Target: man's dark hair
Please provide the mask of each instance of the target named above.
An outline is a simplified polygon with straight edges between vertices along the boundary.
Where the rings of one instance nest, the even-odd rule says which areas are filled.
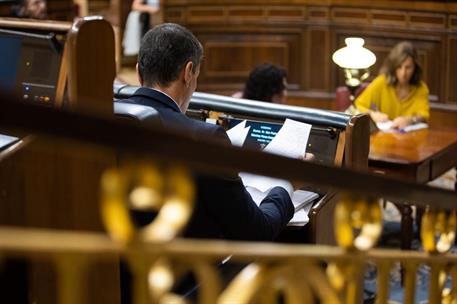
[[[203,55],[203,47],[194,35],[187,29],[177,24],[170,23],[166,23],[157,26],[146,33],[142,40],[138,58],[138,65],[139,73],[145,86],[159,85],[166,88],[173,81],[177,79],[181,70],[183,69],[187,62],[191,61],[194,65],[194,73],[201,62]]]
[[[245,88],[243,92],[243,98],[262,101],[272,102],[272,97],[277,94],[281,94],[285,89],[285,85],[284,80],[287,75],[285,70],[272,64],[265,63],[254,68],[251,72],[246,83]]]

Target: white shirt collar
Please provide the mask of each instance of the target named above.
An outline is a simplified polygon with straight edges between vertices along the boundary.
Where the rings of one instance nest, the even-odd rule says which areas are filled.
[[[161,93],[165,95],[173,101],[180,110],[181,112],[181,109],[178,103],[170,96],[166,93],[158,89],[154,88],[149,88],[151,89]]]

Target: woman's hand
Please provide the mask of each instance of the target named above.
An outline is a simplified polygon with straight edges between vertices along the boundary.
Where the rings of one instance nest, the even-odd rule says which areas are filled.
[[[379,122],[384,122],[389,120],[388,115],[384,113],[376,111],[372,111],[371,110],[370,115],[374,122],[378,123]]]
[[[409,125],[413,124],[413,120],[412,117],[406,116],[399,116],[393,120],[392,128],[395,129],[402,129]]]

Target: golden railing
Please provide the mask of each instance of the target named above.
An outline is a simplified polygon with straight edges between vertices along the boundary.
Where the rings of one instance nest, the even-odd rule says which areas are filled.
[[[173,286],[187,269],[193,272],[199,284],[199,303],[275,303],[281,293],[284,303],[360,303],[363,287],[363,273],[366,266],[374,264],[377,268],[377,303],[387,303],[389,272],[394,263],[400,262],[404,269],[404,303],[414,303],[415,275],[418,265],[429,265],[431,269],[429,292],[430,303],[457,303],[457,256],[448,252],[455,241],[456,221],[455,206],[457,195],[452,192],[337,168],[333,168],[240,149],[220,146],[214,143],[197,143],[186,137],[164,131],[123,124],[107,118],[98,118],[5,102],[0,117],[0,126],[14,127],[60,137],[80,140],[134,152],[141,156],[134,162],[107,171],[101,182],[103,192],[101,213],[109,235],[55,231],[26,230],[6,228],[0,229],[0,263],[11,257],[24,257],[31,260],[51,260],[58,275],[58,303],[86,303],[85,273],[97,259],[117,261],[123,256],[134,274],[135,303],[185,303],[185,299],[174,293]],[[356,193],[343,195],[335,213],[336,238],[340,247],[237,242],[184,240],[177,238],[192,209],[193,186],[186,170],[187,166],[203,170],[245,170],[257,173],[306,181],[314,185]],[[382,230],[380,206],[374,197],[404,199],[429,208],[423,217],[421,235],[425,252],[405,252],[373,249]],[[158,211],[155,220],[140,231],[135,228],[128,215],[128,207]],[[240,262],[247,265],[226,287],[216,265],[229,257],[231,262]],[[452,288],[448,289],[443,286],[448,276],[452,277]],[[160,166],[150,161],[150,154],[160,159]],[[127,133],[130,137],[118,137]],[[156,139],[151,145],[149,138]],[[23,117],[20,121],[13,117]]]
[[[451,289],[444,289],[444,275],[449,273],[454,283],[457,278],[457,258],[456,254],[434,255],[422,252],[409,252],[393,250],[348,251],[337,247],[302,245],[283,245],[267,243],[245,243],[239,242],[203,241],[177,239],[171,242],[134,243],[124,247],[104,235],[98,234],[0,228],[0,262],[7,257],[24,257],[30,260],[45,260],[52,261],[57,273],[58,281],[58,303],[86,303],[85,284],[87,280],[85,273],[93,262],[101,259],[115,261],[121,256],[125,257],[134,273],[135,303],[185,303],[185,301],[170,291],[175,279],[174,271],[181,272],[185,269],[191,270],[195,274],[200,287],[199,303],[275,303],[276,295],[280,292],[284,294],[284,303],[359,303],[363,286],[362,281],[364,268],[369,264],[378,267],[377,282],[377,303],[387,303],[389,287],[389,271],[395,261],[401,263],[405,270],[405,284],[404,303],[414,303],[415,279],[415,271],[418,265],[425,264],[431,267],[429,294],[429,303],[455,303],[457,297],[455,283]],[[247,265],[240,273],[225,289],[222,285],[222,280],[214,264],[228,257],[233,261],[241,262]]]

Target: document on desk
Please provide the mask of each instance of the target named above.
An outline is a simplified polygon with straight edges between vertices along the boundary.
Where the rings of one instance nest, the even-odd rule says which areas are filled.
[[[376,125],[380,131],[388,133],[390,132],[393,133],[406,133],[421,129],[428,128],[428,124],[424,123],[418,123],[410,125],[407,126],[401,129],[396,129],[392,128],[393,121],[389,120],[388,121],[375,123],[377,124]]]

